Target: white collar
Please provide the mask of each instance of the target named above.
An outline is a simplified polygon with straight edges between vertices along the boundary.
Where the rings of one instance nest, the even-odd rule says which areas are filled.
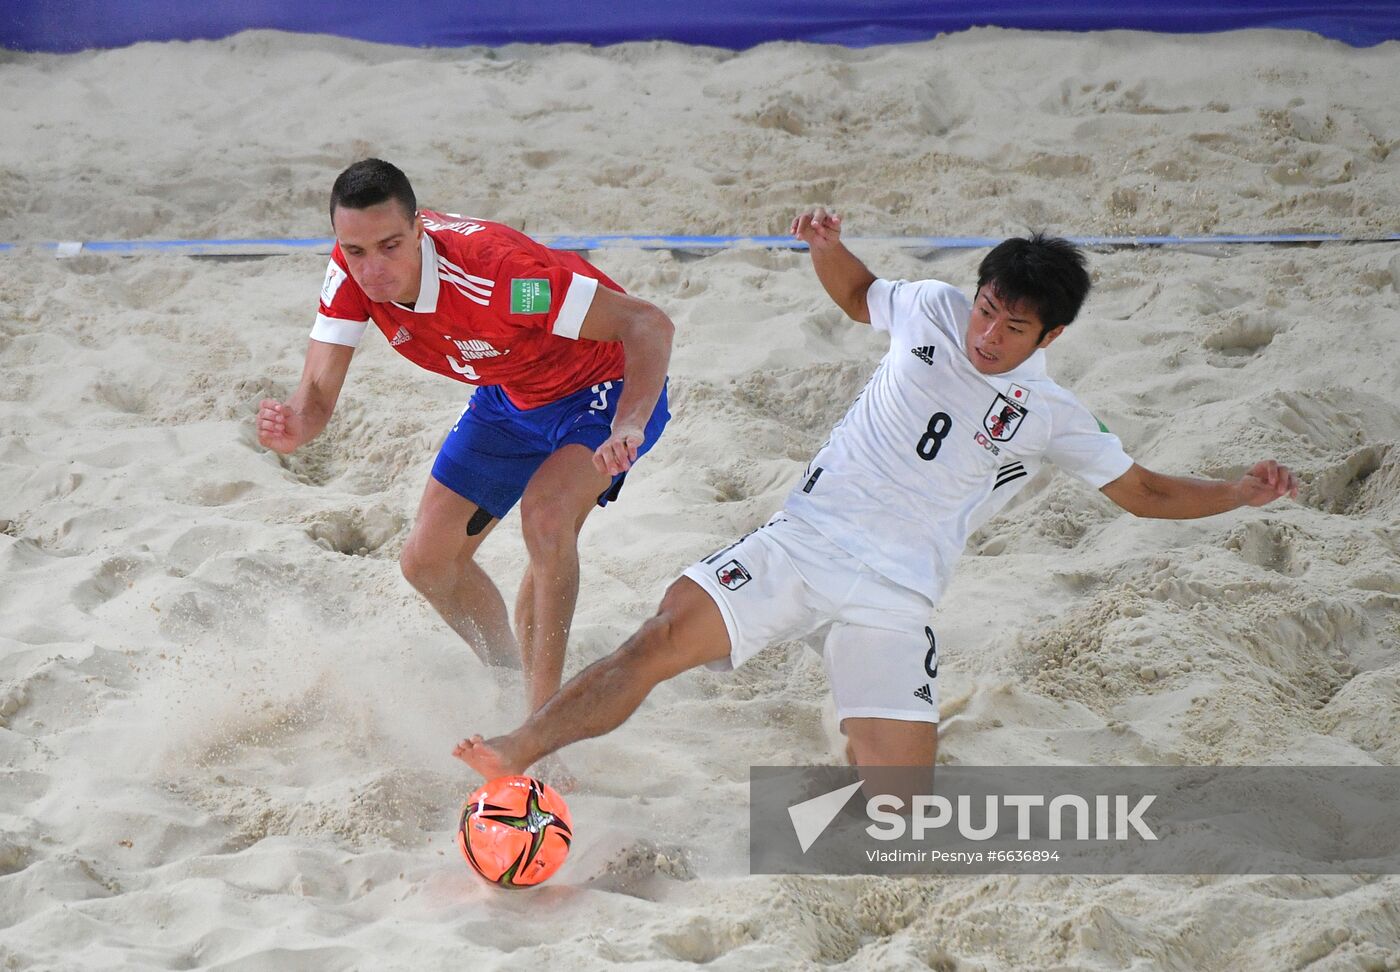
[[[1024,361],[1015,368],[1007,372],[992,376],[988,376],[1006,381],[1044,379],[1047,375],[1047,356],[1044,348],[1038,348]]]
[[[420,285],[417,299],[412,307],[394,301],[395,306],[415,313],[428,314],[436,311],[440,286],[438,278],[438,255],[431,237],[425,228],[421,242],[421,270]]]

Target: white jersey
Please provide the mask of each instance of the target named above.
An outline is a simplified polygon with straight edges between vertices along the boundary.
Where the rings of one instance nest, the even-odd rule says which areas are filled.
[[[1119,477],[1133,465],[1117,437],[1110,433],[1069,393],[1046,375],[1045,351],[1039,349],[1014,370],[992,377],[977,372],[964,351],[972,304],[959,290],[945,283],[876,280],[866,296],[873,327],[890,333],[892,345],[869,382],[809,465],[802,482],[790,494],[783,508],[812,525],[832,542],[893,581],[938,600],[970,534],[1009,501],[1047,459],[1097,489]]]

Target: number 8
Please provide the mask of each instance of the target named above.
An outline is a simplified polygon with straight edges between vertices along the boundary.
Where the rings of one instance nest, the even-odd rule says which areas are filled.
[[[926,461],[933,460],[937,455],[944,439],[951,429],[953,419],[946,413],[941,411],[934,414],[929,420],[926,432],[919,440],[916,446],[916,452],[920,458]]]

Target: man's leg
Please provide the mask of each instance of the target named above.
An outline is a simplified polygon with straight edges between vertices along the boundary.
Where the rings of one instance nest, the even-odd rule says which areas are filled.
[[[919,595],[868,572],[861,577],[856,600],[827,634],[824,655],[846,743],[847,761],[859,768],[867,798],[883,793],[900,797],[908,808],[914,795],[930,793],[938,743],[938,658],[936,638],[927,621],[931,605]]]
[[[730,648],[728,632],[719,608],[707,592],[692,580],[682,576],[666,592],[656,614],[613,653],[581,671],[512,733],[485,741],[479,735],[460,741],[453,754],[488,779],[521,773],[532,764],[566,745],[612,731],[630,716],[654,686],[688,669],[728,657]]]
[[[421,501],[418,514],[400,558],[401,568],[408,582],[424,596],[437,612],[489,665],[519,668],[521,657],[508,621],[505,605],[497,587],[474,559],[475,552],[497,523],[473,503],[430,477]]]
[[[847,738],[846,753],[849,763],[858,766],[933,766],[936,758],[938,740],[936,723],[877,718],[847,718],[841,723]]]
[[[529,711],[536,710],[559,689],[567,644],[579,588],[578,534],[587,515],[596,507],[597,498],[609,485],[612,478],[594,468],[591,450],[582,445],[569,443],[550,456],[532,476],[521,500],[522,533],[530,560],[517,603],[516,626],[525,676]]]
[[[846,754],[849,762],[860,769],[866,799],[885,794],[898,797],[906,811],[913,806],[913,797],[932,793],[933,770],[937,749],[937,723],[932,723],[879,718],[846,718],[841,725],[847,737]],[[916,771],[913,767],[928,767],[928,773]]]
[[[520,648],[522,669],[523,663],[524,646],[532,642],[534,627],[533,619],[535,598],[535,590],[533,581],[532,564],[527,560],[526,566],[521,578],[515,601],[514,611],[512,616],[516,641]],[[531,706],[530,712],[536,707]]]

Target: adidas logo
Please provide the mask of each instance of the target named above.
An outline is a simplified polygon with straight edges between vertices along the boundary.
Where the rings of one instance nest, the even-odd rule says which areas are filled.
[[[412,335],[404,327],[400,326],[391,340],[391,346],[398,346],[412,339]]]
[[[914,355],[927,364],[933,365],[933,356],[936,349],[933,345],[911,349]]]
[[[933,706],[933,700],[929,685],[926,684],[915,690],[913,694],[918,698]]]

